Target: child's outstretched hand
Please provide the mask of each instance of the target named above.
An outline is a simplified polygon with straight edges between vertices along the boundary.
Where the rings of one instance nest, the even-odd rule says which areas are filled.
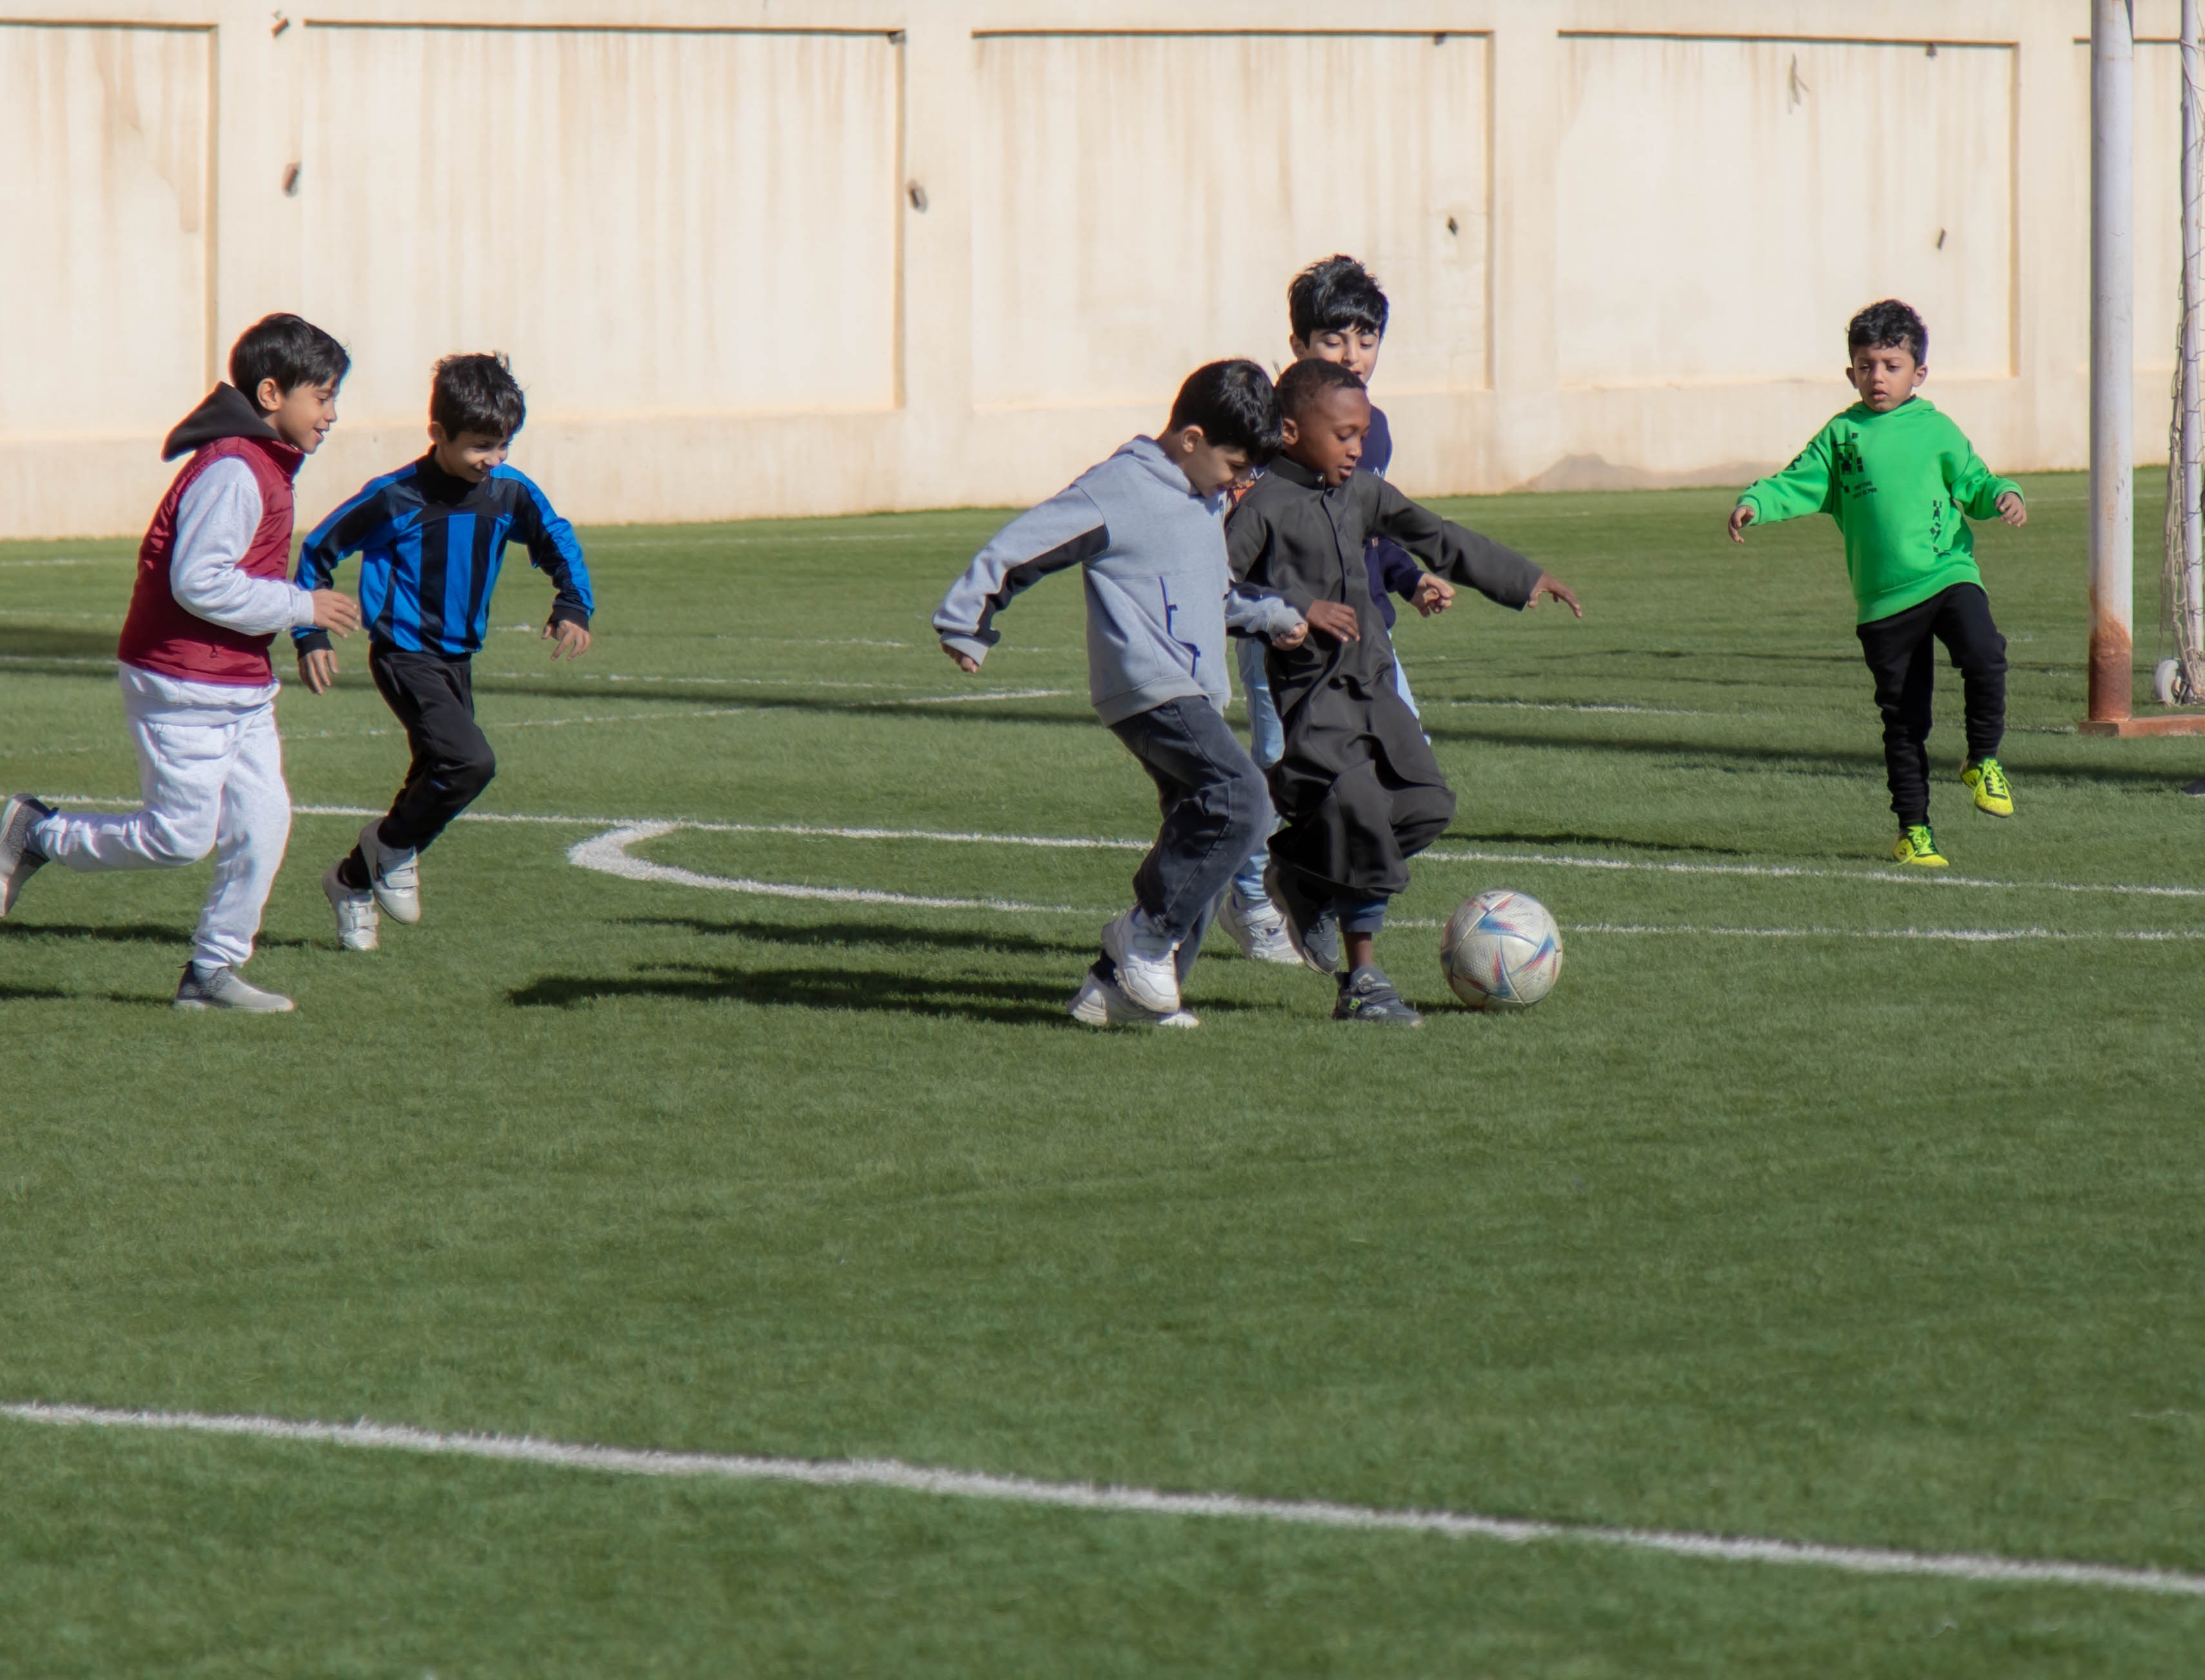
[[[2018,492],[2010,490],[2001,495],[1995,504],[2003,521],[2011,526],[2018,527],[2026,525],[2027,513],[2024,500]]]
[[[570,661],[578,658],[588,650],[592,640],[589,629],[568,620],[557,620],[547,622],[541,638],[554,643],[550,656],[555,663],[563,656]]]
[[[1305,613],[1308,628],[1320,632],[1344,643],[1360,640],[1359,619],[1354,608],[1344,603],[1326,601],[1311,603]]]
[[[1728,535],[1733,543],[1741,543],[1744,541],[1744,531],[1748,525],[1755,522],[1756,517],[1753,508],[1746,504],[1741,503],[1733,508],[1728,519]]]
[[[1422,615],[1428,617],[1444,611],[1452,604],[1455,592],[1452,585],[1434,573],[1424,573],[1420,577],[1410,602]]]
[[[316,649],[300,654],[299,669],[301,680],[311,692],[317,695],[327,692],[332,686],[339,670],[338,662],[333,649]]]
[[[970,656],[944,643],[942,646],[943,651],[960,670],[968,674],[977,674],[980,668],[979,662]]]
[[[1542,573],[1525,605],[1527,610],[1536,606],[1542,596],[1549,597],[1568,606],[1577,618],[1583,619],[1583,609],[1572,591],[1550,574]]]

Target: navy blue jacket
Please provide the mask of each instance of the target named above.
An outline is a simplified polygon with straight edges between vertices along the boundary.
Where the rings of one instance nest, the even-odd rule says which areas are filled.
[[[1423,570],[1406,549],[1388,537],[1373,537],[1367,546],[1364,559],[1373,600],[1390,634],[1396,620],[1396,613],[1388,591],[1412,600]],[[1365,436],[1360,467],[1383,478],[1390,463],[1392,447],[1390,430],[1384,412],[1373,404],[1370,428]]]
[[[362,557],[359,597],[373,644],[464,658],[480,650],[506,544],[518,540],[558,589],[550,619],[587,626],[594,607],[589,573],[574,531],[532,481],[509,465],[499,466],[475,484],[441,470],[432,454],[369,483],[324,519],[307,537],[300,555],[296,582],[306,590],[330,587],[343,556],[358,551]],[[299,653],[330,646],[326,631],[294,631]]]

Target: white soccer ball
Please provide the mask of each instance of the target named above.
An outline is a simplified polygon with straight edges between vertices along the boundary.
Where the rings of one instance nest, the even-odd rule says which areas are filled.
[[[1441,941],[1441,969],[1449,985],[1465,1004],[1473,1009],[1520,1010],[1536,1003],[1552,990],[1562,968],[1563,947],[1559,928],[1547,908],[1527,894],[1504,888],[1485,892],[1463,903],[1449,919]]]

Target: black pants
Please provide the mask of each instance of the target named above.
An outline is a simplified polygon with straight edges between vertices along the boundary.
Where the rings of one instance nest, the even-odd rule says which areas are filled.
[[[1929,805],[1928,739],[1931,727],[1935,642],[1942,642],[1963,680],[1968,760],[1996,756],[2005,724],[2006,640],[1996,629],[1982,586],[1962,582],[1905,611],[1857,626],[1881,715],[1892,809],[1902,824],[1927,822]]]
[[[471,660],[377,646],[371,648],[369,664],[376,686],[404,729],[413,755],[407,777],[378,832],[383,844],[399,850],[425,848],[484,791],[496,774],[496,757],[473,716]]]
[[[1156,782],[1163,821],[1156,841],[1136,872],[1133,883],[1137,900],[1151,920],[1181,939],[1180,972],[1190,967],[1216,901],[1239,869],[1269,831],[1273,812],[1263,776],[1206,698],[1176,699],[1109,726]]]

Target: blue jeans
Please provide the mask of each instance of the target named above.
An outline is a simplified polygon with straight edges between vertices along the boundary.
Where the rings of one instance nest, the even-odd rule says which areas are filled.
[[[1260,769],[1267,771],[1278,763],[1283,753],[1283,730],[1269,692],[1264,659],[1266,646],[1259,638],[1235,638],[1236,656],[1249,720],[1250,755]],[[1245,902],[1261,902],[1266,897],[1262,880],[1268,863],[1268,847],[1260,844],[1246,858],[1233,878],[1232,887]]]
[[[1215,905],[1247,849],[1269,833],[1275,816],[1263,779],[1208,699],[1198,697],[1174,700],[1108,726],[1147,771],[1157,788],[1162,821],[1157,839],[1134,877],[1135,900],[1149,919],[1180,941],[1181,977],[1192,965]]]
[[[1388,901],[1386,898],[1358,899],[1335,897],[1332,902],[1332,908],[1343,932],[1374,935],[1382,929]]]

